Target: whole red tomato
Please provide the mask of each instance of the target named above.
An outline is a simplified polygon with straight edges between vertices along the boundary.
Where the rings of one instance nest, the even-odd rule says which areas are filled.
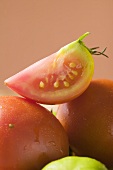
[[[102,80],[98,79],[100,80],[93,80],[86,91],[80,96],[77,98],[67,103],[60,105],[58,109],[57,116],[61,123],[64,127],[67,133],[69,138],[69,142],[72,149],[75,153],[77,155],[93,157],[102,162],[109,167],[113,167],[113,81],[111,80]]]
[[[22,98],[14,96],[1,96],[0,99],[0,169],[3,170],[39,170],[46,164],[51,161],[68,155],[68,139],[66,134],[61,124],[60,123],[51,112],[47,110],[43,107],[29,100]]]

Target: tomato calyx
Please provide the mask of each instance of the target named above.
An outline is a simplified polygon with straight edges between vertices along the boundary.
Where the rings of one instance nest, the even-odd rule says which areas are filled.
[[[105,52],[107,48],[106,46],[102,52],[96,50],[100,47],[87,48],[89,47],[85,46],[85,45],[82,40],[88,35],[91,33],[87,32],[86,33],[81,36],[80,36],[78,40],[80,44],[81,44],[93,55],[102,55],[108,58],[108,56],[103,52]]]
[[[104,49],[102,52],[97,51],[96,49],[100,48],[98,47],[93,47],[95,48],[90,48],[89,50],[92,55],[102,55],[108,58],[108,57],[104,52],[106,51],[107,47],[105,48]]]

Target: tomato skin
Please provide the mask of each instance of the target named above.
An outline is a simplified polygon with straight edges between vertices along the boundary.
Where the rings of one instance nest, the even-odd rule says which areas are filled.
[[[57,112],[57,117],[63,126],[67,133],[69,138],[69,142],[72,149],[75,153],[77,155],[84,156],[88,156],[96,159],[102,162],[107,166],[109,167],[113,167],[113,113],[113,81],[111,80],[104,80],[101,79],[97,80],[93,80],[85,92],[80,96],[78,98],[71,101],[67,103],[60,105]]]
[[[45,166],[42,170],[64,170],[62,169],[69,170],[108,170],[102,163],[94,159],[86,157],[72,156],[67,156],[69,157],[65,157],[58,160],[56,160],[52,162],[51,162]]]
[[[92,78],[94,71],[94,62],[91,54],[88,50],[84,45],[82,41],[82,40],[79,39],[75,41],[62,48],[58,51],[51,55],[35,63],[23,70],[11,77],[6,80],[5,79],[5,84],[14,91],[21,95],[25,97],[44,104],[58,104],[62,103],[67,102],[77,97],[83,93],[89,85],[89,84],[92,79]]]
[[[43,107],[39,105],[32,101],[22,98],[14,96],[1,96],[0,99],[0,169],[5,170],[39,170],[45,165],[51,161],[68,155],[68,139],[66,134],[62,126],[52,113]]]

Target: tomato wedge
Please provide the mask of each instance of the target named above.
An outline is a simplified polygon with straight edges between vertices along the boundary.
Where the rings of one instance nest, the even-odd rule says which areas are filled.
[[[90,33],[88,32],[75,41],[63,47],[58,51],[51,55],[33,64],[25,69],[14,75],[6,80],[5,79],[5,84],[14,91],[21,95],[25,97],[44,104],[58,104],[62,103],[67,102],[77,97],[83,93],[89,85],[93,75],[94,71],[94,60],[93,60],[91,51],[84,44],[82,40]]]

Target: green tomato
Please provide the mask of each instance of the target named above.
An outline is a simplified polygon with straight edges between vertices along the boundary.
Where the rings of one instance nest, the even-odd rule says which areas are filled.
[[[72,156],[69,156],[65,157],[55,161],[53,161],[45,166],[42,170],[107,170],[107,167],[106,169],[105,165],[98,161],[92,158],[86,157]]]

